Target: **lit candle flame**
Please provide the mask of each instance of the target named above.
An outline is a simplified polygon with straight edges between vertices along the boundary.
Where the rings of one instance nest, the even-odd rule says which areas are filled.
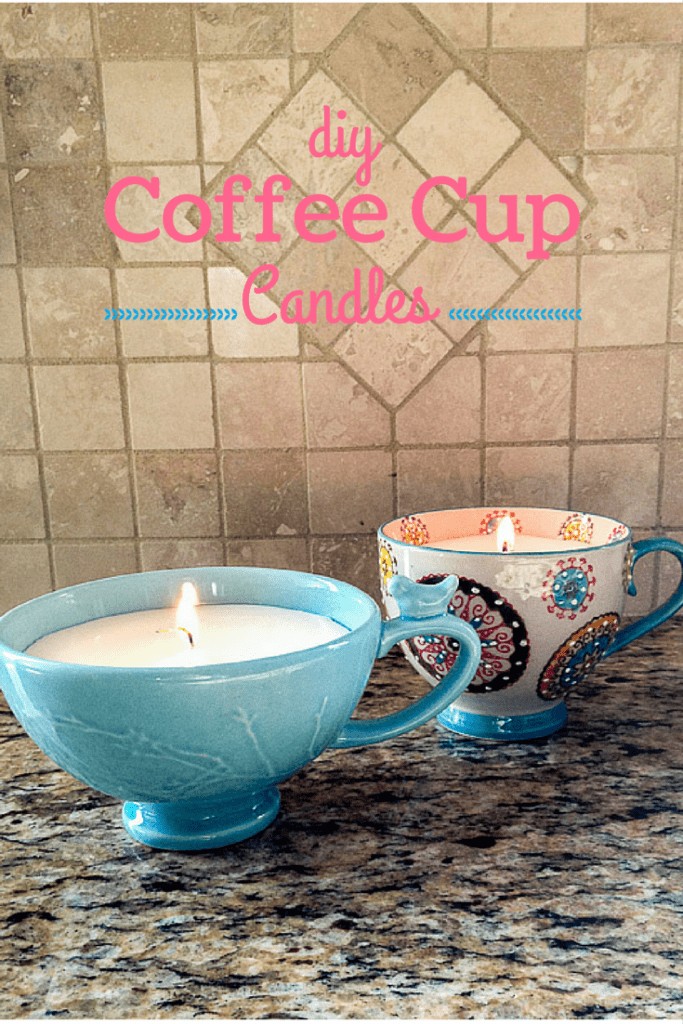
[[[196,589],[192,583],[186,582],[182,586],[180,597],[176,612],[176,628],[187,635],[191,647],[195,647],[198,643],[199,623],[196,607],[199,601]]]
[[[500,521],[497,528],[497,543],[498,551],[502,553],[507,553],[514,550],[515,542],[515,532],[514,525],[510,516],[506,515]]]

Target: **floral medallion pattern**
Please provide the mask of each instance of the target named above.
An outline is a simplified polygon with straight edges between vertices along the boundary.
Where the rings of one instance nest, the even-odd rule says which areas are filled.
[[[543,583],[542,598],[546,605],[546,610],[561,619],[567,618],[572,621],[581,613],[585,611],[594,597],[594,590],[596,581],[593,568],[584,557],[573,556],[561,560],[547,573]]]
[[[614,541],[623,539],[628,536],[628,528],[622,524],[617,524],[610,532],[607,539],[607,543]]]
[[[522,524],[515,512],[507,509],[495,509],[485,515],[480,522],[479,534],[491,534],[497,528],[498,524],[505,516],[509,516],[513,524],[516,533],[522,533]]]
[[[388,585],[390,580],[397,572],[397,562],[390,545],[385,541],[381,541],[379,548],[379,560],[380,580],[382,592],[386,595]]]
[[[401,521],[401,539],[406,543],[417,546],[421,546],[427,544],[429,540],[429,533],[427,528],[423,521],[417,516],[406,516]]]
[[[552,701],[558,700],[586,678],[596,665],[604,656],[617,630],[620,621],[617,613],[607,613],[594,618],[575,631],[554,653],[546,665],[540,677],[537,689],[538,696],[543,700]]]
[[[493,590],[474,580],[460,577],[458,587],[448,607],[448,612],[469,623],[476,630],[482,645],[482,656],[476,675],[468,687],[469,693],[483,693],[501,690],[513,685],[524,674],[529,658],[529,641],[525,624],[513,606]],[[419,664],[438,682],[454,666],[459,648],[458,641],[449,637],[428,635],[416,637],[406,641],[406,645]],[[418,579],[419,583],[436,584],[447,578],[442,574],[431,574]]]
[[[577,541],[582,543],[589,544],[593,536],[594,528],[594,523],[590,516],[577,513],[569,516],[561,526],[559,535],[566,541]]]

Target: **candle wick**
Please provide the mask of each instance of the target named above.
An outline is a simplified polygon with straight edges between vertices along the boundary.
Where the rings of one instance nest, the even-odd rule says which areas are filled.
[[[195,644],[194,643],[194,639],[192,633],[186,628],[181,626],[177,627],[179,631],[183,632],[187,635],[189,642],[191,648],[194,648]]]
[[[507,541],[503,541],[502,546],[502,553],[509,553],[509,544]]]

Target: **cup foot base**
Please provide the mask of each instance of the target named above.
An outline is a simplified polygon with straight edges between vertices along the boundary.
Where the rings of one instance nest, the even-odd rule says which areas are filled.
[[[544,711],[531,714],[511,716],[492,716],[462,711],[452,706],[447,708],[437,716],[437,720],[447,729],[467,737],[498,740],[511,742],[529,740],[549,735],[561,729],[567,721],[567,708],[562,702]]]
[[[147,803],[125,802],[122,809],[123,824],[129,835],[138,842],[158,849],[193,851],[218,848],[243,841],[263,830],[276,818],[280,805],[280,796],[277,788],[271,787],[263,791],[234,799],[185,801],[176,803]]]

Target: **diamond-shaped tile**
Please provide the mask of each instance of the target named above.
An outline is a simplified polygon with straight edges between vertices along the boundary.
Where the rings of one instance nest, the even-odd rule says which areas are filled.
[[[332,114],[332,131],[336,134],[336,125],[343,123],[335,117],[341,109],[347,113],[343,122],[347,135],[356,126],[362,134],[369,120],[326,74],[320,71],[305,83],[265,131],[259,141],[263,149],[283,167],[305,193],[325,193],[334,195],[354,177],[361,160],[350,158],[314,158],[309,151],[309,139],[313,131],[322,124],[324,105],[330,106]],[[382,140],[380,131],[373,129],[373,147]]]
[[[505,230],[507,219],[507,207],[498,201],[498,195],[512,194],[519,196],[518,211],[518,229],[524,236],[524,242],[501,241],[499,246],[525,271],[530,264],[526,254],[532,247],[532,208],[525,200],[526,194],[539,194],[545,196],[562,193],[575,201],[581,211],[587,203],[566,177],[530,140],[525,140],[502,165],[487,182],[484,191],[488,198],[487,221],[488,229],[494,234]],[[548,206],[544,212],[544,224],[548,232],[557,235],[562,233],[567,226],[568,215],[564,205],[558,202]],[[576,242],[572,239],[565,244],[573,246]]]
[[[451,244],[430,242],[400,276],[400,284],[411,292],[419,285],[423,286],[424,295],[431,308],[437,306],[442,310],[438,322],[454,341],[460,340],[471,328],[473,324],[448,319],[448,311],[454,307],[486,307],[494,304],[519,276],[516,272],[490,245],[479,238],[472,227],[468,225],[468,236],[462,240]],[[466,225],[463,218],[456,214],[444,227],[443,231],[455,231]]]
[[[466,175],[470,189],[480,179],[519,137],[519,129],[482,89],[463,71],[454,71],[398,133],[398,141],[433,175],[448,174],[454,177]]]
[[[432,368],[450,349],[449,342],[431,322],[419,325],[405,324],[400,326],[390,323],[380,324],[353,324],[335,346],[338,355],[362,377],[386,401],[393,405],[399,404],[424,378]],[[382,307],[387,293],[388,289],[382,297]]]
[[[340,200],[340,205],[348,201],[351,196],[369,192],[383,199],[388,209],[388,216],[385,222],[361,224],[360,230],[369,233],[381,227],[384,231],[384,239],[373,243],[362,243],[363,251],[379,265],[391,273],[398,269],[423,238],[415,226],[411,211],[413,196],[425,179],[423,175],[392,143],[383,148],[373,164],[372,183],[369,188],[360,187],[353,181]],[[437,190],[432,190],[424,203],[424,213],[429,225],[436,225],[449,213],[450,206]]]
[[[339,82],[391,132],[414,110],[427,94],[453,68],[452,60],[402,4],[383,4],[370,6],[357,20],[351,31],[333,50],[329,57],[329,65]]]

